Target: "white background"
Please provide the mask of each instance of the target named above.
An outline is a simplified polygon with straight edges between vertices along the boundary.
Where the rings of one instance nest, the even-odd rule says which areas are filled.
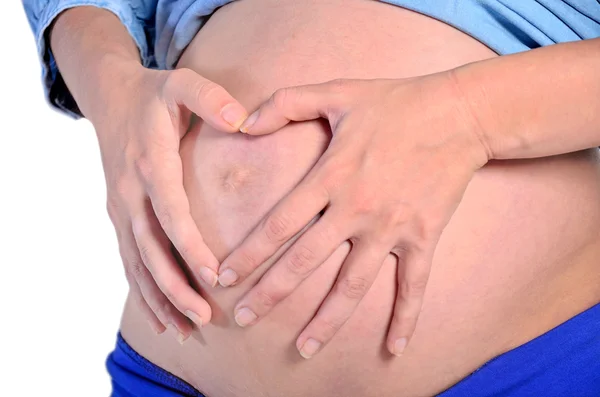
[[[36,48],[20,1],[2,1],[0,16],[0,396],[71,396],[84,397],[109,396],[110,382],[104,366],[105,358],[114,346],[122,306],[127,290],[114,232],[105,210],[105,183],[96,139],[91,124],[85,120],[75,121],[50,109],[44,100]]]

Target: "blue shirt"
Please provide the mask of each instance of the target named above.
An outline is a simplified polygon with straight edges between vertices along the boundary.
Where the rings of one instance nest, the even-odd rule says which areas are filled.
[[[45,31],[60,12],[75,6],[92,5],[110,10],[120,18],[138,46],[143,64],[148,67],[168,69],[174,66],[182,52],[215,9],[235,0],[23,0],[26,13],[37,43],[42,69],[42,76],[46,94],[50,103],[59,109],[75,117],[81,116],[77,106],[61,78],[49,47]],[[600,37],[600,0],[382,0],[382,1],[418,12],[445,22],[474,37],[501,55],[519,52],[552,44]]]

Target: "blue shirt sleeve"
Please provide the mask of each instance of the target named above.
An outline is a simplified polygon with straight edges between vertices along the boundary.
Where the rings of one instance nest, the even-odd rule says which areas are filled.
[[[66,86],[58,70],[52,53],[50,49],[47,32],[48,28],[59,14],[67,9],[79,6],[94,6],[111,11],[120,19],[131,35],[138,47],[143,64],[147,67],[155,67],[154,52],[155,28],[155,19],[157,0],[23,0],[25,11],[31,28],[34,34],[42,69],[42,79],[47,100],[55,108],[74,118],[80,118],[82,115],[73,97]]]

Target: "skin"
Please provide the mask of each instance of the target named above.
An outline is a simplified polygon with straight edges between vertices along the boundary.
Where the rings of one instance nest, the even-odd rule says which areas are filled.
[[[182,165],[179,150],[180,141],[188,129],[193,112],[218,130],[229,132],[236,131],[247,116],[246,109],[222,88],[190,70],[158,71],[145,68],[141,64],[137,47],[123,25],[113,13],[94,7],[75,7],[59,15],[51,32],[51,47],[64,80],[82,112],[94,124],[100,147],[107,185],[107,209],[116,231],[125,272],[134,298],[155,332],[162,333],[168,325],[176,330],[180,343],[188,338],[192,329],[190,319],[199,326],[210,321],[212,308],[191,286],[171,249],[171,243],[182,259],[209,285],[216,285],[219,263],[204,242],[190,214],[189,203],[183,187]]]
[[[340,80],[322,84],[280,89],[242,125],[241,132],[258,135],[275,132],[291,121],[302,121],[323,118],[328,119],[333,135],[332,142],[317,164],[296,188],[281,201],[261,223],[221,265],[219,280],[221,285],[230,286],[242,280],[275,252],[321,211],[325,209],[324,216],[303,235],[236,306],[234,314],[240,327],[254,324],[287,296],[345,241],[351,240],[353,247],[334,285],[313,319],[299,336],[296,345],[304,357],[311,357],[329,341],[350,317],[373,282],[386,255],[392,252],[406,265],[398,275],[398,290],[387,345],[392,354],[401,355],[413,333],[420,313],[437,242],[476,171],[492,160],[539,158],[600,146],[600,38],[544,48],[521,54],[481,61],[445,72],[412,79]]]
[[[233,317],[236,304],[274,263],[278,254],[233,288],[199,288],[213,309],[212,322],[195,331],[181,347],[171,333],[153,336],[133,302],[127,304],[121,325],[122,335],[135,350],[159,366],[184,379],[207,396],[432,396],[459,381],[485,362],[536,337],[598,302],[600,295],[596,257],[599,251],[600,181],[596,150],[590,150],[561,156],[514,162],[493,161],[478,171],[439,241],[416,331],[401,358],[390,355],[386,342],[397,286],[398,262],[396,255],[388,255],[368,293],[335,337],[308,361],[301,357],[296,346],[297,338],[311,320],[334,283],[351,244],[346,243],[295,290],[252,327],[239,328]],[[223,86],[251,111],[282,87],[322,82],[338,78],[405,78],[434,73],[495,56],[493,52],[465,34],[425,16],[375,1],[335,0],[304,2],[273,0],[249,0],[234,3],[217,11],[191,42],[178,63]],[[198,121],[182,141],[181,154],[184,167],[184,185],[190,201],[193,216],[208,246],[220,261],[225,259],[263,218],[318,162],[333,136],[327,120],[290,123],[273,134],[254,136],[246,134],[223,134]],[[379,24],[361,24],[376,19]]]
[[[320,320],[321,325],[311,323],[298,339],[297,346],[301,351],[306,341],[311,339],[318,343],[317,350],[323,346],[351,314],[372,280],[385,251],[386,256],[390,251],[407,261],[405,273],[398,275],[400,285],[394,319],[390,330],[388,348],[393,353],[400,354],[399,347],[404,347],[414,329],[429,273],[429,266],[437,238],[460,201],[460,198],[473,173],[491,158],[523,158],[528,156],[491,157],[492,152],[487,145],[487,138],[493,141],[498,139],[493,137],[480,138],[485,135],[481,126],[490,123],[484,131],[503,131],[493,123],[501,118],[488,115],[503,112],[519,103],[518,110],[522,112],[529,96],[513,92],[520,101],[514,101],[515,96],[505,96],[504,103],[498,98],[490,98],[485,83],[485,76],[491,75],[492,66],[487,66],[479,73],[472,72],[470,79],[458,70],[450,76],[429,76],[404,82],[344,82],[326,85],[320,87],[290,89],[281,91],[261,109],[260,120],[266,124],[261,132],[258,122],[251,128],[243,129],[252,134],[270,133],[291,120],[324,117],[328,119],[338,143],[344,140],[336,136],[344,136],[338,129],[350,124],[361,125],[369,116],[373,118],[373,107],[361,102],[359,98],[365,95],[380,100],[383,93],[395,93],[378,105],[397,110],[399,102],[404,106],[415,98],[414,92],[433,92],[443,94],[436,98],[436,104],[445,110],[439,120],[434,120],[438,130],[446,129],[447,125],[456,125],[456,130],[433,135],[430,141],[412,142],[417,147],[434,146],[439,154],[436,165],[452,163],[448,158],[465,156],[466,162],[450,167],[446,173],[437,177],[446,182],[445,177],[450,177],[448,190],[442,189],[447,195],[444,202],[422,204],[424,197],[431,197],[437,186],[410,187],[411,180],[407,178],[408,187],[397,193],[399,196],[407,192],[415,192],[405,206],[410,209],[397,216],[397,208],[393,212],[392,207],[398,207],[398,195],[384,200],[381,207],[371,208],[363,205],[377,201],[362,193],[357,199],[354,193],[368,191],[369,175],[373,176],[381,169],[370,163],[366,170],[356,174],[348,170],[362,170],[366,164],[359,164],[363,154],[362,147],[353,149],[347,144],[335,144],[343,161],[327,168],[323,164],[332,163],[332,144],[320,162],[317,169],[308,177],[221,266],[221,284],[228,285],[227,276],[224,275],[227,268],[237,272],[238,282],[259,263],[261,254],[265,258],[267,253],[276,251],[294,232],[299,230],[308,222],[308,214],[300,213],[300,218],[291,220],[289,227],[282,228],[282,241],[256,246],[251,242],[265,235],[265,225],[269,225],[273,219],[284,219],[281,214],[295,212],[292,198],[321,197],[321,202],[313,203],[311,220],[327,203],[332,202],[332,196],[321,194],[332,175],[344,177],[354,189],[335,191],[340,214],[351,206],[354,216],[345,220],[342,225],[342,216],[334,217],[332,206],[326,211],[332,218],[326,220],[340,230],[349,227],[346,238],[340,235],[318,248],[318,242],[307,237],[301,239],[305,248],[319,253],[304,266],[305,274],[293,274],[296,278],[283,292],[277,291],[272,303],[276,303],[289,294],[301,280],[310,273],[323,259],[327,252],[332,252],[343,240],[348,239],[362,242],[362,248],[353,250],[336,285],[346,285],[352,293],[351,297],[340,288],[334,289],[334,293],[326,298],[326,305],[321,307],[326,311],[314,320]],[[135,88],[150,87],[150,91],[162,99],[160,104],[163,114],[166,106],[169,117],[153,121],[152,126],[173,124],[170,110],[177,108],[175,113],[180,112],[175,128],[176,133],[171,135],[166,146],[162,141],[164,128],[160,128],[159,143],[152,148],[144,147],[148,142],[156,142],[139,132],[124,135],[137,138],[129,140],[135,144],[114,145],[116,139],[107,132],[98,132],[106,169],[115,163],[127,164],[121,167],[115,166],[114,175],[127,175],[127,178],[109,177],[107,172],[107,182],[109,186],[109,211],[119,234],[126,269],[134,269],[129,276],[132,289],[138,288],[142,306],[148,304],[148,315],[159,332],[160,328],[152,318],[152,313],[159,314],[158,322],[165,324],[174,324],[183,340],[188,335],[185,318],[176,312],[187,313],[200,324],[210,321],[209,305],[186,286],[183,273],[168,250],[168,238],[182,254],[183,258],[196,273],[209,276],[205,277],[212,286],[215,282],[216,260],[202,242],[199,234],[187,219],[188,207],[183,191],[176,186],[180,184],[180,166],[175,155],[177,144],[186,129],[183,127],[189,122],[189,113],[184,109],[192,110],[209,122],[214,122],[218,128],[230,132],[239,125],[245,116],[238,119],[232,126],[224,124],[219,114],[224,105],[235,100],[222,91],[218,94],[213,93],[217,89],[198,89],[197,91],[208,93],[211,100],[219,96],[224,102],[216,101],[220,106],[204,106],[195,100],[197,92],[188,95],[182,93],[190,81],[197,80],[202,88],[208,82],[187,72],[187,76],[178,73],[178,77],[168,79],[168,84],[163,72],[162,77],[139,68],[139,62],[131,62],[132,49],[118,46],[115,52],[103,48],[98,71],[111,71],[122,78],[122,82],[127,81]],[[108,117],[102,115],[117,112],[120,107],[101,110],[93,103],[103,103],[89,97],[86,105],[86,93],[93,90],[89,85],[86,89],[77,89],[83,85],[76,72],[69,72],[68,56],[61,54],[60,48],[94,48],[86,39],[93,40],[93,35],[83,35],[84,39],[73,38],[81,43],[60,44],[77,34],[53,33],[53,50],[69,87],[83,111],[100,131],[117,131],[132,129],[103,123]],[[398,138],[390,131],[363,131],[364,137],[377,136],[371,140],[372,154],[398,144],[393,140]],[[516,62],[512,68],[513,75],[500,73],[505,78],[486,82],[498,91],[497,87],[507,87],[507,82],[521,75],[524,65],[530,65],[531,60]],[[591,147],[598,143],[579,142],[571,147],[563,142],[554,144],[556,151],[549,151],[541,156],[568,152]],[[542,75],[532,67],[525,80],[531,91],[539,93],[546,80],[535,77]],[[571,84],[564,84],[564,79],[557,77],[565,92],[569,91],[575,100],[568,103],[579,111],[582,108],[580,97]],[[581,83],[587,94],[584,108],[595,103],[598,88],[588,81]],[[242,251],[251,245],[257,249],[266,250],[256,257],[251,257],[254,266],[239,259]],[[401,120],[406,125],[435,130],[435,126],[429,126],[421,120],[412,120],[418,112],[408,113]],[[67,32],[67,28],[75,29],[83,27],[74,23],[69,25],[67,17],[61,17],[52,32]],[[239,314],[239,308],[252,308],[256,303],[249,292],[247,301],[242,300],[235,310],[240,323],[245,323]],[[294,95],[303,98],[305,92],[314,93],[315,103],[319,105],[313,108],[297,99]],[[104,89],[98,97],[116,103],[122,96]],[[529,131],[533,122],[531,119],[539,109],[515,118],[522,121]],[[125,153],[124,147],[133,147],[132,154],[126,154],[124,159],[115,160],[104,153]],[[110,186],[138,186],[130,191],[115,193],[112,205],[110,192],[118,189]],[[155,114],[157,108],[146,108],[144,104],[137,105],[144,113],[138,120]],[[585,131],[596,120],[588,116],[576,120],[586,124],[582,126]],[[513,131],[524,131],[521,125],[506,125],[507,136],[513,134]],[[273,283],[262,282],[256,287],[261,288],[266,285],[266,293],[274,295]],[[552,55],[546,61],[554,61],[557,58],[565,60],[567,51]],[[581,64],[588,60],[583,54],[583,50],[574,50]],[[567,123],[550,124],[563,133]],[[336,326],[327,328],[334,314],[342,319],[332,323]],[[265,314],[271,307],[257,308],[260,317]],[[523,136],[512,136],[508,141],[523,142]],[[352,264],[365,259],[369,266],[361,267]],[[539,129],[548,135],[562,135],[558,133],[547,133],[544,123]],[[499,124],[514,120],[513,117],[503,117]],[[176,191],[175,198],[163,198],[170,195],[167,192]],[[97,25],[101,31],[108,25],[103,22]],[[115,40],[116,43],[124,42],[125,34]],[[338,96],[348,96],[344,101],[334,98],[336,93]],[[567,117],[568,128],[573,128],[572,120]],[[595,41],[592,54],[597,54],[597,44]],[[273,273],[283,266],[276,263]],[[496,65],[495,73],[505,70]],[[291,254],[281,260],[290,262]],[[143,205],[149,198],[152,206]],[[383,225],[366,229],[366,225]],[[98,59],[98,53],[88,59]],[[522,88],[525,85],[516,84],[513,87]],[[272,115],[268,115],[269,106],[273,110]],[[174,165],[165,167],[163,161]],[[141,128],[147,132],[155,128]],[[461,118],[456,120],[456,110]],[[163,177],[160,174],[163,169],[166,173]],[[94,32],[86,27],[85,32]],[[171,302],[173,308],[164,302]],[[124,64],[132,67],[121,68]],[[420,203],[420,207],[410,203]],[[411,148],[405,147],[408,154]],[[562,100],[559,107],[564,108]],[[545,106],[553,108],[551,103]],[[540,140],[546,142],[547,138],[542,138]],[[499,147],[507,146],[504,142]],[[433,207],[436,211],[429,213]],[[530,82],[536,81],[538,86]],[[140,255],[140,251],[148,255]],[[412,211],[412,215],[405,214]]]
[[[258,134],[277,130],[291,120],[308,120],[325,116],[330,122],[333,137],[328,149],[298,187],[282,200],[261,225],[225,261],[223,267],[247,276],[253,269],[251,264],[263,262],[279,248],[279,244],[295,234],[314,216],[327,207],[321,219],[307,231],[299,239],[239,303],[235,310],[237,323],[242,326],[250,310],[259,318],[287,296],[346,240],[352,241],[352,248],[330,293],[311,322],[297,339],[297,346],[304,358],[312,357],[343,326],[372,284],[386,256],[391,252],[402,262],[397,277],[399,283],[394,316],[390,328],[389,350],[398,356],[402,353],[415,328],[430,270],[433,254],[441,233],[457,206],[475,171],[487,162],[486,153],[476,136],[466,113],[452,95],[443,73],[429,79],[407,79],[402,86],[393,80],[361,81],[336,81],[325,85],[304,87],[301,92],[279,91],[268,104],[259,109],[259,118],[249,131]],[[426,111],[431,105],[428,98],[436,99],[435,115]],[[427,134],[412,134],[416,130],[424,130]],[[222,270],[221,281],[228,275]],[[414,114],[419,114],[422,118],[415,120]]]

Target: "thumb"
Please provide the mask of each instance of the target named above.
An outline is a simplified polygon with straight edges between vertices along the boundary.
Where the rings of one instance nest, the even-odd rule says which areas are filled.
[[[269,99],[247,118],[240,128],[241,132],[253,135],[261,135],[273,133],[292,121],[306,121],[321,118],[327,118],[332,125],[336,123],[332,119],[339,111],[345,100],[349,83],[345,80],[334,80],[334,81],[318,84],[284,88],[277,90]]]
[[[236,100],[221,86],[204,78],[195,72],[189,69],[177,69],[171,73],[164,86],[164,92],[166,99],[186,108],[199,116],[202,120],[218,130],[229,132],[238,132],[240,127],[248,115],[246,109]]]

